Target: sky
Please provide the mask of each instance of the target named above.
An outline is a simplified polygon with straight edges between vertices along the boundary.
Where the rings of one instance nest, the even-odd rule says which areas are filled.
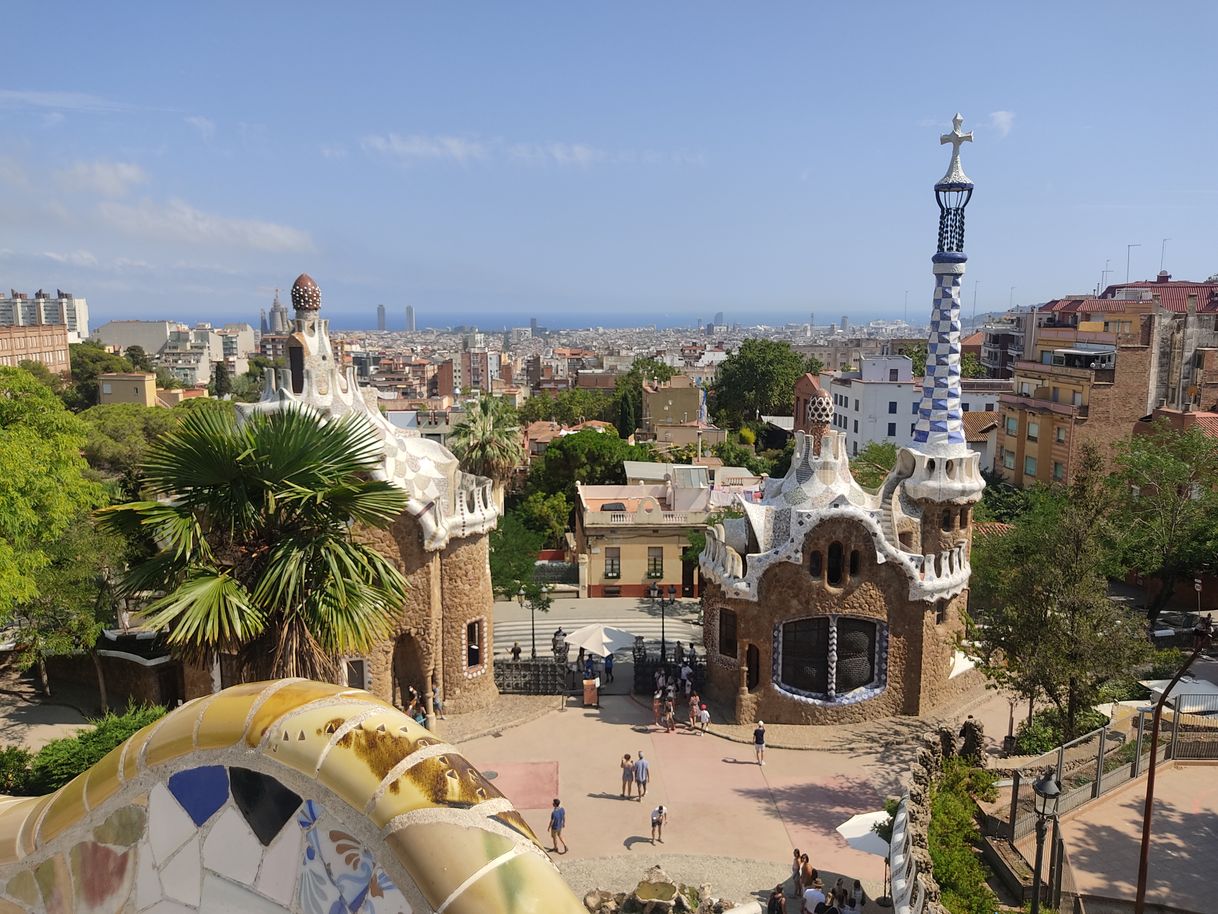
[[[931,187],[946,169],[950,149],[937,142],[958,110],[976,138],[961,154],[976,189],[968,214],[965,310],[989,311],[1094,289],[1108,263],[1108,281],[1124,281],[1129,243],[1132,279],[1153,277],[1161,263],[1178,278],[1201,279],[1218,271],[1218,90],[1212,47],[1218,9],[1213,3],[772,3],[666,2],[77,4],[5,2],[5,45],[14,56],[0,72],[0,288],[60,288],[88,298],[94,327],[110,319],[249,320],[302,271],[318,281],[334,326],[374,326],[377,304],[386,304],[390,328],[403,326],[405,306],[414,305],[419,326],[544,324],[564,326],[694,323],[722,310],[728,323],[894,318],[929,315],[937,214]]]

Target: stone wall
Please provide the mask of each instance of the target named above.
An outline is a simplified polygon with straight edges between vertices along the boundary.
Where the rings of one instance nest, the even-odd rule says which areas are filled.
[[[708,695],[734,709],[737,723],[760,718],[773,723],[831,724],[856,722],[885,716],[922,714],[945,699],[955,643],[963,628],[963,610],[968,594],[962,594],[940,605],[908,600],[909,581],[903,571],[888,563],[878,564],[870,534],[850,519],[831,519],[816,526],[805,538],[802,564],[780,563],[769,568],[761,578],[758,601],[730,598],[720,585],[708,582],[704,594],[704,643],[708,660]],[[876,696],[852,703],[807,700],[774,685],[773,678],[776,627],[789,620],[837,615],[876,620],[887,627],[886,683]],[[859,553],[859,570],[839,587],[827,585],[823,568],[819,579],[811,575],[811,555],[818,550],[824,557],[831,542],[841,542],[846,558],[856,549]],[[737,614],[737,656],[724,656],[719,649],[720,616],[725,609]],[[749,646],[756,646],[760,669],[757,686],[746,690],[743,667]],[[945,534],[955,538],[968,535],[957,529]]]
[[[442,606],[440,622],[443,646],[443,691],[446,707],[458,712],[474,711],[488,706],[498,694],[493,675],[493,594],[488,561],[488,538],[483,535],[453,541],[444,549],[440,559]],[[467,625],[478,622],[482,642],[479,666],[471,668],[467,665],[466,646]]]

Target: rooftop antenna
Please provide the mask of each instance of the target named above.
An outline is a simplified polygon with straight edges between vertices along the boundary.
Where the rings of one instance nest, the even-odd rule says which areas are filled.
[[[1170,238],[1163,238],[1161,244],[1161,253],[1160,272],[1164,271],[1165,258],[1165,254],[1167,242],[1171,240]]]
[[[1013,308],[1013,294],[1016,288],[1013,284],[1010,288],[1009,299],[1009,310]]]
[[[1127,263],[1126,278],[1125,282],[1128,283],[1130,279],[1130,264],[1131,252],[1134,247],[1140,247],[1141,243],[1133,243],[1131,244],[1127,244]]]
[[[1107,276],[1113,272],[1109,267],[1110,258],[1107,258],[1105,262],[1105,268],[1101,272],[1101,276],[1100,291],[1102,292],[1107,286]]]

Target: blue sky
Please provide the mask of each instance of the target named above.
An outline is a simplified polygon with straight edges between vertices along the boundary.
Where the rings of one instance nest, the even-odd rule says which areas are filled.
[[[1168,236],[1166,267],[1178,277],[1200,279],[1218,270],[1214,208],[1218,201],[1218,84],[1212,50],[1218,7],[1207,3],[987,4],[467,3],[463,4],[177,3],[59,4],[5,3],[5,47],[17,55],[0,75],[0,287],[61,288],[89,297],[95,325],[113,317],[250,319],[302,270],[316,277],[335,325],[370,326],[383,302],[394,326],[413,303],[420,325],[518,325],[533,316],[555,325],[673,322],[725,312],[729,321],[901,316],[907,288],[912,317],[929,313],[936,214],[930,187],[946,168],[948,151],[937,142],[957,109],[977,135],[963,162],[978,187],[969,211],[967,305],[976,279],[981,311],[1036,301],[1093,288],[1109,258],[1115,281],[1124,280],[1126,244],[1134,242],[1132,278],[1152,277]]]

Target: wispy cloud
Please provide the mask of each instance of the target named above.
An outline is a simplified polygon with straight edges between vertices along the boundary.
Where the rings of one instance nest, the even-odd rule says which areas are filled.
[[[392,133],[385,135],[370,135],[363,138],[360,145],[365,151],[391,158],[405,164],[444,160],[462,163],[496,159],[522,163],[582,168],[606,164],[653,164],[670,163],[678,165],[703,164],[703,154],[684,151],[665,153],[649,150],[608,150],[579,142],[507,142],[501,139],[464,138],[446,135],[403,135]]]
[[[323,158],[330,159],[337,159],[344,158],[347,154],[347,149],[341,145],[335,144],[333,145],[324,145],[320,147],[320,153]]]
[[[0,183],[14,187],[21,188],[29,186],[29,178],[23,166],[13,158],[0,158]]]
[[[133,186],[147,181],[147,175],[140,166],[130,163],[102,161],[79,162],[67,169],[60,171],[57,176],[59,183],[67,189],[85,191],[113,197],[124,196]]]
[[[112,112],[131,110],[133,106],[88,93],[59,91],[23,90],[0,89],[0,108],[19,108],[50,109],[59,111]]]
[[[446,159],[463,163],[488,157],[487,146],[481,142],[453,136],[402,135],[391,133],[386,135],[370,135],[363,138],[361,144],[363,149],[409,163],[414,161]]]
[[[199,115],[192,115],[184,118],[185,123],[197,131],[204,140],[211,140],[215,133],[216,125],[212,120],[206,117]]]
[[[1015,116],[1014,112],[1003,110],[999,110],[990,113],[989,118],[989,124],[1000,136],[1004,137],[1008,136],[1013,128]]]
[[[73,266],[86,267],[98,267],[98,258],[89,251],[80,250],[68,252],[59,252],[47,251],[41,252],[41,256],[56,263]]]
[[[172,239],[189,243],[248,248],[272,252],[309,252],[315,249],[310,233],[293,227],[265,221],[228,217],[201,211],[181,200],[173,199],[164,204],[146,200],[135,206],[109,201],[99,204],[98,212],[103,221],[115,229],[137,236],[155,239]]]

